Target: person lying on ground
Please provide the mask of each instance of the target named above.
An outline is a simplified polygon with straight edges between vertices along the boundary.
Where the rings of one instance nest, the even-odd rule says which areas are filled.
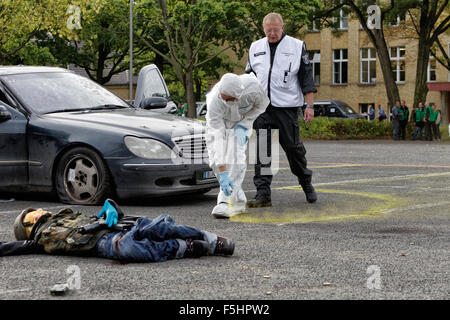
[[[163,214],[154,219],[143,217],[135,217],[125,216],[119,206],[111,199],[107,199],[102,209],[97,216],[89,217],[83,213],[74,211],[70,208],[65,208],[56,213],[43,210],[30,208],[23,210],[14,223],[14,233],[17,241],[9,242],[0,242],[0,256],[31,254],[43,254],[87,256],[99,257],[129,262],[160,262],[180,258],[197,258],[203,256],[215,255],[230,256],[234,253],[235,244],[229,239],[210,232],[188,226],[178,225],[170,216]]]

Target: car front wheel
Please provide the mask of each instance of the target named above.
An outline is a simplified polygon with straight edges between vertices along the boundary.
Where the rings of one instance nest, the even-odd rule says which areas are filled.
[[[55,178],[56,190],[59,198],[63,203],[97,205],[102,204],[106,198],[110,195],[111,189],[111,178],[108,169],[99,155],[94,151],[88,148],[82,147],[78,147],[70,150],[63,155],[58,163]]]

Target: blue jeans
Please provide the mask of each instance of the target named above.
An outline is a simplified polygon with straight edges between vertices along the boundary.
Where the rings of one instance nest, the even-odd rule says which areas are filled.
[[[419,135],[419,139],[422,140],[423,136],[422,137],[423,128],[423,124],[419,123],[416,123],[415,130],[413,134],[412,140],[416,140],[418,133]]]
[[[400,124],[399,120],[393,120],[393,136],[395,140],[401,139],[400,138]]]
[[[112,232],[105,235],[101,238],[97,244],[97,253],[99,257],[130,262],[160,262],[176,258],[183,258],[186,248],[186,244],[185,239],[202,240],[209,242],[209,253],[213,254],[217,240],[217,236],[209,232],[200,230],[192,227],[176,225],[174,220],[170,216],[163,214],[154,219],[142,217],[137,220],[137,225],[127,232]]]

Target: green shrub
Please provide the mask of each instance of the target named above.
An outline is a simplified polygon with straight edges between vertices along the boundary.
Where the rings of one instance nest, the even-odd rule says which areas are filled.
[[[380,122],[376,120],[370,121],[363,119],[346,119],[322,117],[315,117],[312,122],[308,124],[308,129],[306,129],[304,121],[300,117],[299,121],[302,138],[319,139],[387,139],[392,138],[393,132],[393,124],[385,120]],[[406,130],[406,138],[409,139],[411,137],[414,130],[414,123],[408,123]]]

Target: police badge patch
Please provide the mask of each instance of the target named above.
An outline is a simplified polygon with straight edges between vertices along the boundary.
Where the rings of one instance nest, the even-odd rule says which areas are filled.
[[[310,61],[307,53],[302,56],[302,60],[304,64],[310,64]]]

